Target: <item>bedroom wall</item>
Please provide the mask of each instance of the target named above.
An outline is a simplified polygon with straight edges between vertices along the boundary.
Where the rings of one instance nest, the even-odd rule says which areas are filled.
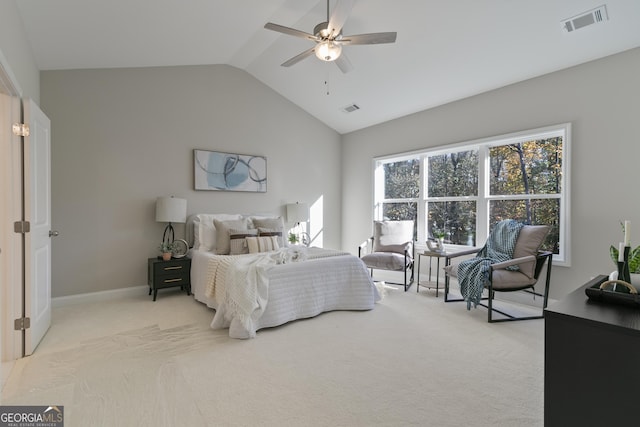
[[[187,199],[188,212],[286,214],[285,205],[292,202],[318,203],[323,218],[315,218],[315,226],[322,225],[324,247],[339,248],[341,243],[341,162],[340,135],[270,89],[244,71],[226,65],[58,71],[41,72],[41,106],[52,121],[52,226],[61,233],[53,242],[52,292],[54,297],[146,285],[146,259],[157,255],[156,248],[166,224],[154,222],[156,197],[173,195]],[[267,193],[195,191],[193,187],[193,148],[267,156],[268,188]],[[176,237],[184,237],[184,224],[177,224]]]
[[[583,284],[595,275],[609,273],[614,267],[608,256],[608,248],[622,239],[619,220],[629,219],[633,223],[632,243],[634,247],[640,244],[640,213],[635,173],[640,155],[640,79],[640,47],[619,54],[502,88],[476,96],[404,117],[343,136],[343,248],[355,252],[358,244],[371,234],[373,195],[372,162],[374,157],[492,136],[566,122],[572,122],[571,171],[571,210],[570,214],[572,263],[570,267],[554,267],[552,275],[551,298],[558,298]]]

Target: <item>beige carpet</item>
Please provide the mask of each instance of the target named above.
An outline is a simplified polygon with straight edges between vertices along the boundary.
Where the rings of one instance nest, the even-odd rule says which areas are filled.
[[[400,426],[543,426],[543,320],[488,325],[484,307],[467,311],[464,303],[446,303],[431,290],[416,292],[413,286],[409,292],[390,290],[384,300],[369,312],[334,312],[259,332],[256,339],[243,341],[228,338],[225,331],[213,331],[207,327],[214,313],[184,294],[169,290],[160,293],[155,303],[145,294],[135,298],[54,309],[52,327],[34,355],[18,362],[2,393],[2,404],[64,405],[66,426]]]

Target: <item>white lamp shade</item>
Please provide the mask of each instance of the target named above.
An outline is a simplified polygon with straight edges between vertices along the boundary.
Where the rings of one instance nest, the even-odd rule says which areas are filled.
[[[187,204],[186,199],[171,197],[158,197],[156,203],[156,221],[161,222],[166,222],[185,223],[186,221]]]
[[[309,220],[309,205],[306,203],[296,203],[294,204],[287,204],[287,220],[290,222],[294,222],[296,223],[301,222],[305,222]]]

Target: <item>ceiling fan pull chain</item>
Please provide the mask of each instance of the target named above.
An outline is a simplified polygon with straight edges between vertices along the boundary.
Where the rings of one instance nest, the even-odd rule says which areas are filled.
[[[328,63],[325,68],[326,76],[324,81],[325,89],[325,94],[326,96],[330,96],[330,88],[331,72],[332,68]]]

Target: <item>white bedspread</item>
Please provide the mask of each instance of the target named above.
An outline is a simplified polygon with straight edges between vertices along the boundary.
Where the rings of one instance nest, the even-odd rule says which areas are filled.
[[[315,316],[323,312],[333,310],[371,310],[379,296],[367,271],[360,259],[347,253],[316,248],[309,248],[308,252],[297,249],[286,248],[280,251],[263,254],[232,256],[218,256],[197,251],[192,254],[192,288],[197,299],[217,309],[211,326],[216,329],[228,327],[230,336],[236,338],[253,338],[258,329],[275,326],[297,319]]]

